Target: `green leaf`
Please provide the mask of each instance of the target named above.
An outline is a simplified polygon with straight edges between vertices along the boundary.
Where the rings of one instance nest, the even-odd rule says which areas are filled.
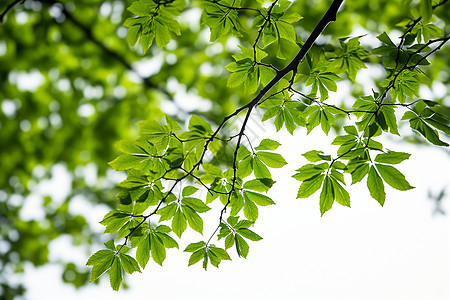
[[[205,2],[203,8],[202,18],[202,22],[205,23],[209,26],[211,33],[210,38],[210,42],[213,42],[230,32],[240,37],[239,30],[239,26],[238,15],[236,10],[228,9],[225,5],[225,7],[212,3]],[[234,5],[230,3],[226,4]]]
[[[276,150],[281,144],[276,141],[269,139],[263,139],[260,143],[258,147],[255,147],[255,150]]]
[[[371,196],[376,200],[383,206],[385,201],[386,193],[385,195],[384,185],[382,180],[375,168],[375,167],[371,166],[368,173],[367,185]]]
[[[357,129],[353,126],[344,126],[344,130],[349,134],[356,136],[358,136],[358,134]]]
[[[335,201],[344,206],[350,207],[350,198],[349,194],[345,189],[345,188],[341,186],[339,182],[332,178],[331,178],[333,189]]]
[[[170,227],[166,225],[158,225],[155,229],[155,231],[162,233],[168,233],[172,231]]]
[[[116,250],[114,242],[114,239],[111,239],[104,243],[104,244],[107,248],[113,251],[117,251]]]
[[[221,260],[232,260],[226,251],[226,250],[217,247],[211,246],[209,248],[209,252],[211,252]]]
[[[188,266],[190,266],[200,261],[205,256],[206,252],[205,248],[202,248],[192,253],[189,259]]]
[[[126,154],[122,154],[112,161],[108,163],[114,170],[119,171],[127,170],[134,167],[139,164],[145,160],[148,160],[148,156],[132,155]]]
[[[187,226],[187,223],[186,218],[182,211],[178,208],[175,213],[172,222],[172,229],[177,236],[180,237],[181,237],[182,233],[186,230]]]
[[[389,151],[386,153],[378,154],[375,159],[375,162],[389,164],[398,164],[407,159],[410,157],[410,154],[402,152]]]
[[[334,200],[334,196],[333,185],[331,179],[327,176],[324,180],[322,190],[320,196],[320,208],[321,216],[332,207]]]
[[[237,233],[244,237],[253,241],[258,241],[262,239],[263,238],[254,232],[250,230],[245,228],[242,228],[237,230]]]
[[[118,291],[122,282],[122,269],[121,264],[118,258],[116,257],[115,257],[112,263],[110,271],[110,284],[113,290]]]
[[[170,236],[169,235],[157,232],[155,234],[161,239],[163,243],[166,248],[177,248],[178,250],[179,246],[178,243]]]
[[[441,146],[448,146],[448,143],[441,141],[439,138],[438,132],[430,127],[421,119],[414,116],[414,118],[410,119],[410,125],[412,129],[414,129],[424,136],[427,140],[436,145]],[[402,118],[405,118],[406,114],[405,112],[405,116]]]
[[[150,236],[148,233],[146,236],[141,242],[138,246],[138,247],[136,251],[136,259],[139,264],[144,269],[149,260],[150,256]]]
[[[87,262],[86,265],[94,265],[102,261],[111,258],[113,255],[114,257],[114,251],[108,250],[99,250],[90,257]]]
[[[377,37],[380,41],[390,46],[396,47],[396,45],[394,44],[386,33],[387,32],[384,32],[378,36]]]
[[[275,204],[275,203],[272,199],[267,196],[254,192],[249,191],[245,191],[244,194],[244,198],[247,197],[252,201],[256,203],[257,205],[264,206]]]
[[[173,218],[175,213],[177,209],[177,205],[176,203],[172,203],[168,205],[160,209],[159,209],[157,213],[161,216],[160,218],[160,222],[161,221],[169,220]]]
[[[207,134],[211,134],[213,133],[211,127],[209,123],[199,116],[198,116],[194,114],[190,118],[188,127],[189,131],[195,132],[201,135],[202,136]]]
[[[182,202],[183,204],[188,206],[194,210],[194,211],[202,213],[206,212],[210,210],[210,208],[199,199],[195,198],[189,198],[185,197],[187,198],[183,198]]]
[[[303,166],[299,169],[297,171],[300,172],[292,176],[297,180],[302,181],[304,181],[310,179],[317,176],[321,174],[327,169],[328,169],[329,164],[325,163],[318,164],[320,165],[308,164]]]
[[[313,150],[312,150],[302,154],[308,161],[313,162],[323,161],[323,160],[327,161],[331,161],[331,156],[327,155],[323,155],[323,151]]]
[[[259,158],[255,157],[253,160],[253,168],[255,176],[258,179],[262,179],[267,178],[271,179],[271,175],[269,170],[268,169],[265,165]]]
[[[166,114],[165,116],[167,125],[170,132],[175,131],[180,131],[182,129],[180,125],[168,115]]]
[[[394,107],[391,105],[384,105],[382,108],[382,112],[385,118],[385,121],[387,126],[392,134],[400,135],[398,131],[397,119],[396,119]]]
[[[230,234],[226,237],[225,242],[225,249],[228,249],[234,245],[235,238],[233,234]]]
[[[253,158],[249,156],[244,159],[238,164],[238,170],[237,174],[240,178],[244,178],[250,175],[253,171]]]
[[[432,2],[431,0],[421,0],[420,3],[420,12],[422,19],[423,17],[423,22],[427,23],[430,19],[433,13]]]
[[[244,220],[240,220],[239,222],[232,225],[230,222],[230,226],[231,225],[236,229],[244,228],[248,228],[247,229],[255,223],[252,221],[247,220],[243,219]]]
[[[406,180],[403,174],[393,167],[388,165],[378,164],[376,164],[377,169],[379,172],[384,181],[390,185],[392,187],[398,190],[405,191],[413,188]]]
[[[247,257],[249,251],[249,247],[247,242],[238,234],[236,234],[235,237],[235,244],[238,255],[239,256],[241,256],[245,258]]]
[[[129,27],[127,33],[127,42],[128,42],[130,46],[134,46],[137,42],[141,33],[142,28],[141,25],[142,24],[136,24],[134,25]]]
[[[189,196],[193,194],[198,191],[198,188],[197,188],[193,186],[185,186],[187,187],[183,188],[182,195],[184,197]]]
[[[119,257],[121,262],[121,264],[125,272],[126,272],[129,274],[131,274],[136,271],[138,272],[142,272],[141,271],[137,262],[134,258],[130,256],[125,254],[121,254]]]
[[[368,164],[363,162],[358,164],[351,170],[352,180],[352,184],[354,184],[361,181],[368,173],[369,171],[369,166]]]
[[[262,151],[258,151],[257,153],[257,157],[268,166],[272,168],[280,168],[287,164],[287,163],[284,159],[280,154]]]
[[[203,230],[203,221],[201,217],[191,208],[187,206],[182,206],[183,212],[188,222],[190,227],[194,230],[202,234]]]
[[[244,214],[247,219],[251,221],[256,221],[259,215],[258,208],[254,202],[252,201],[247,197],[245,197],[244,204]]]
[[[162,264],[166,257],[166,250],[162,241],[154,234],[150,234],[149,237],[150,237],[150,241],[151,255],[153,260],[157,263],[162,266]]]
[[[300,186],[300,187],[298,191],[297,198],[307,198],[316,192],[322,185],[322,183],[324,179],[324,175],[320,175],[315,177],[314,177],[304,181]]]
[[[204,241],[199,241],[201,242],[193,243],[189,244],[185,249],[184,252],[194,252],[203,247],[206,245]]]
[[[90,276],[91,277],[90,282],[92,282],[99,278],[102,275],[108,270],[110,269],[115,257],[114,255],[113,255],[93,265]]]
[[[272,187],[275,182],[273,180],[266,178],[264,179],[256,179],[248,181],[244,183],[243,188],[259,192],[266,192]]]

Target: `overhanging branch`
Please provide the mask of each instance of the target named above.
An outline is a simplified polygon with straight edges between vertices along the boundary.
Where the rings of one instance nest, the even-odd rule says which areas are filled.
[[[20,3],[22,3],[26,1],[24,0],[16,0],[12,2],[11,2],[0,15],[0,23],[2,23],[4,19],[4,18],[9,11],[15,6]]]

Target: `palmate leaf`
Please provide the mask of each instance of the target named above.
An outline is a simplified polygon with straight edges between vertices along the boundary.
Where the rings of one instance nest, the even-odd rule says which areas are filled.
[[[345,72],[348,76],[352,82],[355,82],[357,71],[362,68],[366,68],[365,63],[364,65],[363,60],[367,55],[367,51],[364,47],[360,46],[359,39],[361,37],[357,37],[349,39],[348,38],[339,40],[342,48],[337,51],[335,56],[329,67],[330,69],[335,71],[339,73]]]
[[[151,229],[146,232],[144,237],[137,246],[136,259],[139,264],[142,268],[145,268],[151,256],[152,258],[157,264],[162,265],[166,257],[166,248],[178,248],[178,244],[172,237],[167,234],[172,231],[169,226],[161,225],[153,229]]]
[[[201,23],[207,25],[210,29],[211,33],[210,38],[210,42],[213,42],[230,32],[237,36],[241,36],[240,31],[241,26],[239,22],[237,10],[230,9],[224,6],[228,6],[239,7],[241,0],[231,2],[229,1],[221,1],[222,6],[218,4],[211,2],[207,1],[203,1],[203,10],[201,18]]]
[[[350,207],[350,197],[347,191],[342,186],[338,181],[344,183],[342,174],[335,170],[331,170],[331,175],[326,175],[323,181],[322,190],[320,196],[320,207],[321,217],[327,211],[331,208],[334,202],[335,201],[344,206]]]
[[[187,228],[187,223],[194,230],[202,234],[203,230],[203,222],[202,218],[197,213],[203,213],[209,211],[210,209],[204,202],[199,199],[191,197],[183,197],[179,203],[172,203],[161,209],[158,213],[161,217],[160,216],[160,221],[168,220],[172,219],[172,228],[175,234],[180,237]],[[190,195],[196,191],[197,189],[191,186],[184,188],[183,193],[186,195]],[[213,189],[217,191],[217,187]]]
[[[402,120],[409,120],[410,126],[413,130],[419,133],[424,137],[430,142],[435,145],[442,146],[448,146],[448,144],[440,139],[438,131],[436,129],[443,131],[446,135],[450,134],[450,126],[448,126],[449,120],[445,117],[435,112],[435,106],[438,106],[438,103],[432,101],[426,100],[420,100],[416,102],[413,111],[408,111],[403,115]]]
[[[286,11],[287,6],[289,6],[289,2],[285,1],[285,3],[281,3],[281,5],[277,5],[273,8],[271,14],[269,18],[269,10],[265,8],[263,10],[262,15],[257,16],[253,22],[253,27],[260,27],[265,25],[262,36],[262,42],[265,47],[274,42],[279,41],[281,38],[296,44],[296,34],[294,28],[291,24],[299,21],[302,17],[298,13],[290,11]],[[284,59],[284,57],[280,57],[278,58]],[[270,20],[266,23],[265,20]]]
[[[258,241],[263,238],[248,228],[254,224],[254,222],[245,219],[239,221],[239,217],[231,216],[227,218],[228,226],[222,223],[220,232],[218,236],[219,240],[225,237],[225,249],[230,249],[234,244],[238,255],[238,256],[247,257],[249,250],[249,246],[244,238],[248,239],[252,241]],[[233,227],[233,231],[229,230]]]
[[[403,104],[406,101],[407,97],[419,96],[418,94],[419,86],[419,82],[417,78],[417,72],[415,71],[406,70],[398,74],[395,80],[394,85],[392,91],[392,100],[398,99],[399,102]],[[391,83],[392,78],[386,78],[381,84],[381,86],[386,87]]]
[[[244,178],[248,176],[254,172],[255,177],[260,180],[264,180],[268,179],[271,180],[271,174],[267,166],[273,168],[280,168],[287,164],[284,158],[279,154],[271,152],[258,150],[252,154],[246,147],[241,145],[238,151],[237,155],[238,167],[237,174],[240,178]],[[263,140],[258,147],[254,149],[265,149],[269,150],[278,148],[279,144],[276,142],[271,140]],[[277,145],[273,143],[277,143]]]
[[[235,54],[233,57],[236,61],[229,64],[226,67],[228,71],[232,72],[227,82],[227,87],[236,87],[242,85],[244,86],[244,90],[250,93],[256,92],[261,82],[264,85],[274,78],[276,74],[275,70],[269,67],[257,64],[254,60],[256,58],[253,49],[241,47],[242,53]],[[261,61],[268,54],[256,47],[256,57],[257,61]]]
[[[311,105],[302,113],[307,119],[306,125],[307,131],[307,135],[316,127],[320,124],[322,129],[324,133],[328,135],[331,128],[331,125],[335,123],[335,118],[328,107],[324,106],[320,107],[317,105]]]
[[[149,1],[143,0],[139,0],[132,3],[132,5],[127,9],[138,17],[133,18],[129,18],[124,22],[124,26],[128,27],[127,38],[127,42],[133,47],[139,39],[144,53],[145,54],[155,40],[158,47],[165,47],[170,41],[172,32],[180,36],[180,27],[178,23],[174,18],[175,16],[180,14],[180,10],[184,8],[185,4],[185,0],[178,0],[163,2]]]
[[[422,42],[427,43],[430,39],[431,37],[438,38],[442,37],[443,35],[443,31],[435,25],[431,23],[427,24],[425,22],[421,21],[413,28],[412,33],[417,37],[417,41],[418,41],[420,45]]]
[[[252,25],[262,31],[261,41],[264,48],[273,43],[277,42],[278,51],[276,56],[280,59],[286,59],[283,49],[288,43],[289,47],[297,47],[297,37],[292,23],[298,22],[302,17],[295,12],[287,10],[290,3],[289,1],[280,1],[273,8],[269,16],[269,9],[263,7],[262,14],[255,18]],[[265,28],[259,28],[263,26]]]
[[[275,98],[275,97],[268,99],[258,106],[262,108],[267,108],[262,118],[262,121],[265,121],[275,117],[274,123],[277,130],[278,131],[285,125],[286,128],[291,135],[293,134],[295,129],[299,126],[305,126],[306,124],[305,120],[302,113],[298,108],[302,106],[296,101],[291,101],[287,93],[283,93],[283,98]]]
[[[312,85],[310,95],[314,98],[319,91],[321,101],[325,100],[329,97],[328,92],[329,90],[335,92],[337,91],[337,86],[335,82],[341,79],[339,76],[332,72],[326,71],[319,69],[315,70],[313,69],[310,74],[308,79],[306,81],[305,85],[307,86]]]
[[[189,259],[188,266],[195,264],[203,259],[203,269],[207,270],[208,261],[217,268],[222,260],[231,260],[228,254],[224,249],[217,247],[213,245],[209,245],[207,246],[205,242],[201,241],[202,242],[193,243],[189,244],[183,252],[192,252],[192,253]]]

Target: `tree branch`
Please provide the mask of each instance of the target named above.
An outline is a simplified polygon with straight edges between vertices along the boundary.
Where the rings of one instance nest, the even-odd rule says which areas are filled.
[[[125,67],[126,69],[139,76],[143,82],[145,86],[149,88],[154,89],[166,95],[170,99],[172,99],[172,95],[168,91],[152,82],[150,77],[146,77],[140,76],[136,69],[133,68],[131,64],[126,61],[120,54],[107,47],[98,39],[94,35],[90,27],[87,26],[82,23],[76,18],[72,14],[70,11],[68,11],[64,5],[58,1],[54,0],[41,0],[42,2],[46,2],[52,5],[58,4],[61,6],[61,10],[65,17],[69,20],[84,33],[87,38],[101,49],[105,53],[110,57],[114,59]]]
[[[267,93],[270,90],[285,76],[290,72],[296,70],[299,64],[322,32],[329,23],[335,21],[337,12],[344,0],[334,0],[330,7],[298,53],[294,59],[283,69],[277,72],[276,76],[262,89],[252,101],[241,107],[231,114],[224,118],[218,127],[206,141],[201,156],[197,163],[193,165],[190,171],[185,170],[185,174],[179,178],[174,180],[176,181],[167,192],[165,196],[161,199],[154,210],[150,214],[143,216],[143,220],[126,235],[124,241],[121,246],[125,246],[131,236],[148,218],[157,213],[161,206],[179,183],[186,178],[193,175],[194,171],[199,168],[203,161],[209,145],[218,135],[220,131],[227,122],[227,121],[236,116],[241,112],[248,109],[243,123],[237,136],[238,140],[236,144],[234,153],[233,170],[234,173],[230,191],[228,193],[228,199],[221,212],[219,225],[215,230],[212,236],[209,238],[208,243],[215,234],[223,221],[223,216],[230,202],[233,192],[235,192],[235,186],[237,178],[237,153],[240,146],[242,138],[245,133],[245,129],[252,111],[255,106],[259,103]]]
[[[26,0],[16,0],[14,1],[7,6],[3,13],[1,13],[0,18],[0,23],[2,23],[4,19],[4,18],[9,11],[16,5],[20,3],[22,3]]]
[[[211,240],[212,236],[214,236],[222,223],[224,213],[226,212],[226,209],[230,203],[232,194],[235,190],[235,185],[237,178],[237,155],[241,142],[242,137],[243,135],[252,110],[266,94],[270,90],[285,76],[291,71],[295,72],[298,66],[309,50],[328,24],[336,20],[336,15],[339,8],[344,0],[334,0],[330,7],[311,34],[294,59],[283,69],[277,72],[276,76],[265,86],[251,102],[235,111],[236,112],[224,119],[223,125],[231,116],[236,115],[243,110],[248,109],[245,118],[238,136],[238,140],[234,151],[233,172],[234,172],[231,191],[230,190],[227,202],[221,211],[218,225],[213,234],[209,239],[207,245],[208,245]]]

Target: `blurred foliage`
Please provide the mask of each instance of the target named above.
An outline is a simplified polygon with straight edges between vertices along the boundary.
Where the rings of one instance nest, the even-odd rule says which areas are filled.
[[[248,96],[242,89],[226,87],[229,72],[223,67],[232,61],[230,53],[238,52],[236,38],[244,44],[255,37],[243,36],[239,38],[223,35],[216,44],[209,43],[208,28],[199,25],[201,10],[195,7],[183,11],[179,19],[182,35],[173,37],[164,52],[153,44],[144,57],[139,46],[130,48],[126,41],[126,30],[122,23],[133,14],[125,10],[134,1],[60,0],[22,1],[4,0],[0,2],[0,13],[5,12],[0,29],[0,251],[0,295],[2,299],[11,299],[24,292],[24,286],[11,284],[8,278],[11,274],[22,272],[27,265],[39,266],[51,263],[63,264],[62,279],[78,288],[88,282],[87,270],[74,261],[54,261],[48,256],[50,243],[61,236],[70,236],[74,245],[80,245],[86,256],[89,251],[87,246],[100,239],[99,233],[91,230],[84,216],[70,209],[74,198],[81,195],[93,206],[115,207],[114,179],[106,164],[119,154],[112,145],[120,139],[132,139],[138,135],[135,123],[139,120],[160,119],[165,111],[181,122],[192,112],[200,113],[212,122],[218,123],[240,105],[249,102]],[[410,17],[405,10],[400,9],[402,0],[346,1],[336,23],[327,28],[313,51],[319,52],[335,45],[327,37],[347,37],[357,30],[377,34],[397,30],[399,23]],[[298,0],[293,3],[293,9],[304,17],[296,26],[296,32],[305,37],[316,25],[331,1],[319,0]],[[447,46],[432,57],[432,68],[423,68],[431,84],[435,79],[448,88],[449,50]],[[53,192],[42,192],[40,187],[56,177],[54,165],[63,166],[67,172],[71,190],[60,199]],[[445,4],[435,10],[435,15],[442,20],[450,20],[449,4]],[[30,214],[24,214],[24,207],[37,197],[41,204]],[[254,16],[245,12],[240,16],[241,26],[250,26]],[[298,50],[291,46],[284,54],[290,57]],[[362,96],[362,91],[357,88],[352,90],[352,97]],[[85,176],[86,169],[96,173],[93,180]],[[449,107],[444,105],[441,114],[449,116]],[[269,57],[275,57],[277,49],[269,49]],[[253,0],[243,1],[248,8],[254,5]],[[283,67],[282,62],[274,59],[273,65]],[[191,1],[193,6],[200,5],[197,1]],[[411,137],[409,141],[418,142],[417,138]],[[368,63],[380,63],[366,58]]]

